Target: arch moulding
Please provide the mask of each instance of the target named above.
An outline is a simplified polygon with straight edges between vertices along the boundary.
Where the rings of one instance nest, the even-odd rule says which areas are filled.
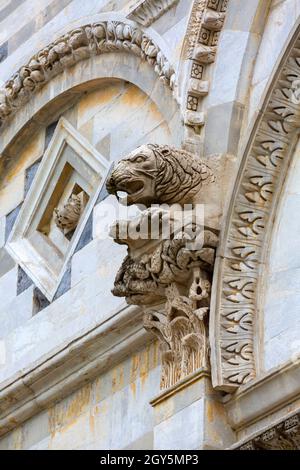
[[[299,83],[300,77],[300,30],[298,26],[287,46],[275,72],[245,149],[229,208],[218,251],[215,267],[210,322],[213,385],[217,388],[231,392],[255,378],[259,372],[261,356],[260,348],[262,296],[263,292],[263,271],[268,252],[268,245],[272,231],[273,221],[281,190],[299,133],[300,121]]]
[[[0,92],[0,126],[4,125],[12,115],[26,103],[47,83],[57,75],[78,62],[93,56],[111,52],[126,52],[132,54],[149,63],[162,81],[173,90],[175,79],[175,71],[157,44],[139,28],[122,21],[112,21],[108,20],[81,26],[74,29],[63,35],[39,51],[6,82]]]

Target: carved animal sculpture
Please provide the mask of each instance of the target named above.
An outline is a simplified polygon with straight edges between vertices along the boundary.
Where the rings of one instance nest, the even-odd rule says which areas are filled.
[[[217,236],[212,232],[205,230],[203,248],[200,250],[191,251],[186,248],[186,243],[185,238],[169,240],[163,240],[161,244],[150,254],[145,254],[141,258],[133,260],[130,256],[126,257],[116,276],[113,292],[114,295],[120,297],[126,297],[126,301],[130,304],[146,305],[160,301],[164,298],[164,289],[173,282],[177,282],[186,285],[191,274],[192,267],[196,265],[208,272],[212,270],[214,262],[215,250],[218,240]]]
[[[188,152],[163,145],[149,144],[140,147],[119,162],[107,182],[107,189],[109,193],[118,196],[118,191],[122,191],[127,193],[126,201],[128,205],[137,204],[143,204],[148,207],[153,203],[166,203],[171,204],[178,203],[182,204],[192,202],[193,198],[205,184],[209,184],[215,180],[212,170],[202,161]]]
[[[62,209],[55,208],[54,211],[55,222],[58,228],[65,233],[75,229],[78,223],[80,216],[82,212],[82,199],[78,195],[72,194]]]

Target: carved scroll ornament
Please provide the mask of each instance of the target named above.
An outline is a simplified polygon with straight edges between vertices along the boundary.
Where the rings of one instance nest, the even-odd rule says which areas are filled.
[[[112,228],[111,232],[116,242],[128,245],[128,254],[116,276],[113,294],[125,298],[129,304],[143,305],[145,309],[144,322],[145,328],[155,334],[160,340],[162,356],[162,370],[161,387],[166,388],[173,385],[179,380],[201,367],[208,367],[208,350],[207,329],[211,282],[211,277],[218,238],[214,230],[200,226],[194,217],[195,211],[192,205],[190,223],[181,226],[179,222],[181,218],[184,204],[193,202],[193,197],[214,181],[213,172],[206,164],[187,152],[170,147],[150,144],[140,147],[118,163],[107,183],[108,192],[117,196],[118,191],[127,192],[127,204],[143,204],[147,207],[140,215],[129,221],[117,221]],[[159,236],[155,237],[148,223],[149,219],[159,230]],[[166,237],[163,229],[165,220],[169,223],[169,231]],[[202,237],[201,246],[194,243],[200,233]],[[173,204],[168,208],[159,205],[163,203]],[[138,233],[140,237],[132,237],[132,233]]]
[[[93,24],[89,24],[73,30],[62,36],[33,56],[28,63],[20,68],[18,72],[11,77],[0,91],[0,126],[25,103],[29,100],[32,95],[36,92],[52,78],[61,73],[67,68],[82,60],[92,56],[115,51],[122,51],[134,54],[146,61],[154,68],[160,79],[173,89],[175,78],[175,73],[172,67],[157,45],[145,34],[139,29],[125,23],[112,21],[104,21]]]

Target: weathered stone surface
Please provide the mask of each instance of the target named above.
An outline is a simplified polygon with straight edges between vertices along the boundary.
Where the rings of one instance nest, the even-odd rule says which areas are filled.
[[[18,266],[18,270],[17,289],[17,295],[19,295],[20,294],[31,286],[33,282],[28,275],[24,272],[20,266]]]
[[[0,251],[0,277],[1,277],[11,270],[12,270],[16,263],[15,262],[12,257],[8,254],[5,248],[1,248]]]
[[[201,449],[297,447],[299,400],[299,239],[299,149],[296,144],[299,127],[299,32],[297,25],[300,8],[298,0],[192,0],[88,0],[54,0],[26,1],[10,0],[0,11],[0,74],[5,91],[0,98],[0,114],[6,125],[1,129],[0,148],[0,449]],[[43,223],[55,208],[70,223],[64,208],[71,193],[76,196],[93,184],[91,171],[85,179],[81,167],[77,167],[76,188],[68,177],[48,180],[54,194],[66,190],[66,198],[60,206],[54,200],[48,212],[33,199],[29,212],[36,207],[43,222],[39,227],[35,218],[28,218],[28,245],[22,257],[28,277],[24,277],[4,246],[28,197],[32,183],[47,160],[60,117],[70,123],[92,152],[96,152],[108,167],[137,148],[152,142],[161,148],[176,148],[182,155],[189,178],[162,151],[162,176],[171,178],[158,194],[163,201],[179,199],[199,176],[191,202],[205,204],[205,231],[221,237],[213,269],[217,239],[202,252],[185,253],[178,240],[168,240],[154,248],[129,239],[130,256],[119,273],[115,293],[139,294],[164,301],[143,313],[140,308],[127,307],[122,299],[112,296],[111,289],[126,248],[108,239],[105,225],[116,221],[118,202],[102,211],[112,200],[104,186],[92,203],[81,234],[55,288],[50,302],[30,280],[33,262],[41,267],[41,254],[54,271],[68,252],[78,221],[65,234],[66,227]],[[195,380],[199,365],[210,365],[215,385],[232,394],[224,394],[211,389],[208,366],[201,380]],[[132,212],[123,225],[137,228],[139,211]],[[201,177],[208,167],[216,181],[207,186]],[[128,184],[116,177],[130,189],[132,200],[136,200],[137,180]],[[215,355],[219,348],[226,372],[222,375]],[[161,350],[144,328],[143,324],[160,338]],[[51,231],[51,244],[36,243],[35,235],[46,238]],[[158,201],[152,198],[143,190],[146,203]],[[144,172],[143,185],[152,170],[153,166]],[[190,167],[189,151],[198,165]],[[293,33],[296,48],[287,45]],[[30,246],[40,247],[32,258]],[[156,187],[160,184],[160,172],[155,174]],[[259,123],[248,126],[256,115]],[[270,101],[263,103],[262,97],[268,94]],[[208,322],[211,328],[208,346]],[[157,396],[161,384],[165,390]]]
[[[19,268],[15,267],[0,277],[0,306],[4,306],[9,302],[14,299],[17,295],[17,285],[18,273],[18,269]]]
[[[160,78],[172,89],[175,84],[175,73],[173,68],[157,45],[140,30],[122,22],[104,22],[94,24],[89,24],[74,30],[58,39],[46,48],[41,50],[31,58],[29,62],[8,80],[1,91],[0,112],[0,123],[3,124],[11,114],[29,100],[31,96],[52,78],[77,62],[87,58],[92,55],[106,53],[112,50],[129,52],[140,56],[143,60],[147,60],[155,69]]]
[[[29,286],[25,291],[19,293],[18,297],[10,300],[8,298],[5,304],[1,303],[0,312],[1,334],[1,338],[2,340],[10,334],[14,330],[19,327],[21,327],[32,318],[34,308],[33,305],[33,287]]]
[[[24,196],[24,174],[21,174],[15,178],[12,182],[3,188],[0,192],[0,216],[10,214],[22,203]]]
[[[5,243],[5,230],[6,220],[5,216],[2,216],[0,219],[0,247],[1,249],[4,245]]]

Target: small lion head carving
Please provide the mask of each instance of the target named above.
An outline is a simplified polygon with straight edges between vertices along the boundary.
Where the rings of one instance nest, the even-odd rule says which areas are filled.
[[[211,169],[202,161],[188,152],[165,145],[147,144],[140,147],[132,152],[118,163],[107,182],[107,189],[109,193],[117,196],[118,191],[126,192],[127,196],[126,201],[128,205],[137,204],[143,204],[148,207],[154,203],[166,203],[170,204],[177,203],[185,203],[192,202],[193,196],[195,196],[204,184],[213,182],[215,178]]]

